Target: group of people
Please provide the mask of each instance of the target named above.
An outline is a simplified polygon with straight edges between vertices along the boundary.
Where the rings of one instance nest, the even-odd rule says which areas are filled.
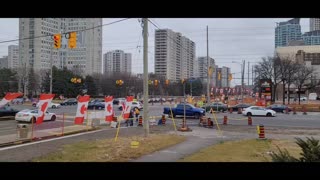
[[[140,114],[140,110],[137,108],[135,108],[130,111],[129,119],[125,122],[127,122],[127,126],[133,126],[134,119],[134,117],[137,123],[138,121],[138,119]]]

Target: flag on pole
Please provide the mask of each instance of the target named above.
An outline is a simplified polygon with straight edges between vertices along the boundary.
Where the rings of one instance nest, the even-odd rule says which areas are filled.
[[[78,103],[77,108],[76,115],[75,119],[74,124],[83,124],[84,120],[85,115],[86,117],[87,111],[88,103],[90,99],[90,96],[88,95],[84,95],[86,96],[79,96],[78,99]]]
[[[24,95],[21,93],[12,93],[8,92],[8,94],[7,92],[5,96],[0,102],[0,108],[4,106],[8,103],[9,103],[14,99],[18,97]]]
[[[111,122],[113,119],[114,114],[113,105],[113,96],[109,96],[105,97],[105,121]]]
[[[41,124],[43,122],[45,114],[48,108],[48,107],[55,95],[56,94],[42,94],[41,93],[40,98],[38,105],[39,106],[38,109],[38,115],[37,117],[36,124]]]

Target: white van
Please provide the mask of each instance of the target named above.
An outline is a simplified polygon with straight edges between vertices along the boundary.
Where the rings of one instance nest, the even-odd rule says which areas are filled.
[[[317,93],[310,93],[309,96],[309,100],[317,100]]]

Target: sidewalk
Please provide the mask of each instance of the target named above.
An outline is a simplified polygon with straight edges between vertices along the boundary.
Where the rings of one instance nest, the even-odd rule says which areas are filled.
[[[64,136],[65,135],[76,133],[93,130],[94,128],[90,126],[80,125],[71,125],[73,126],[68,126],[64,127],[63,131],[62,130],[62,128],[56,128],[41,130],[37,130],[33,132],[33,138],[44,138],[54,136],[62,136],[62,132]],[[29,131],[26,138],[20,138],[18,132],[17,133],[8,135],[0,136],[0,146],[5,144],[10,143],[15,144],[15,142],[17,142],[22,143],[20,142],[31,140],[31,130],[29,130]]]
[[[197,152],[202,149],[212,145],[217,144],[223,141],[228,141],[233,140],[254,138],[256,134],[242,133],[241,135],[228,132],[220,132],[215,129],[206,128],[198,127],[191,127],[192,132],[175,132],[179,135],[187,136],[187,140],[181,143],[159,151],[157,151],[151,154],[143,156],[139,158],[132,161],[133,162],[177,162],[182,158]],[[174,131],[170,133],[175,133]]]

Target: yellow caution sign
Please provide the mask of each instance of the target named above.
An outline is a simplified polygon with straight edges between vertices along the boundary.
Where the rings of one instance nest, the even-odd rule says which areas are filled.
[[[139,142],[137,141],[132,141],[131,144],[131,148],[138,148],[139,146]]]

